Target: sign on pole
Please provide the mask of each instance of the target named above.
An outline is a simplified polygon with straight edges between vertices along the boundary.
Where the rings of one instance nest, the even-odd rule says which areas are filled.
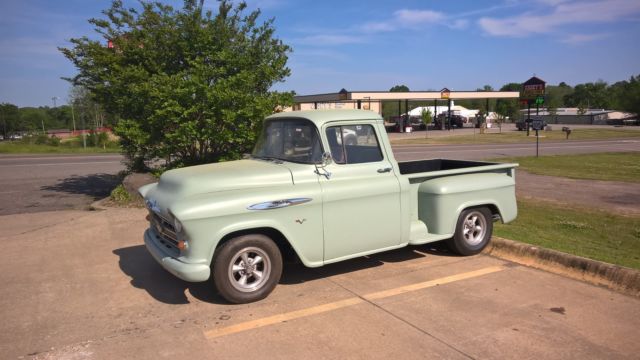
[[[544,98],[546,82],[534,76],[525,82],[523,84],[523,92],[521,98],[529,100],[536,100],[541,95],[544,102]]]
[[[532,129],[537,131],[539,130],[543,130],[544,126],[544,121],[540,119],[533,119],[532,122]]]

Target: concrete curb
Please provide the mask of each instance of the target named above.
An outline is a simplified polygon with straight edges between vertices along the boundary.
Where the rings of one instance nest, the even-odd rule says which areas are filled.
[[[109,208],[103,204],[111,198],[109,197],[107,197],[96,201],[95,201],[89,205],[89,209],[93,211],[101,211],[106,210]]]
[[[640,271],[620,266],[573,255],[497,237],[494,236],[490,244],[482,253],[501,258],[521,264],[602,286],[631,296],[640,297]]]

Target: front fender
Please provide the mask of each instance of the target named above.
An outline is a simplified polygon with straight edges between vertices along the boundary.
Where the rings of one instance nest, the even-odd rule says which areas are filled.
[[[177,201],[170,207],[170,211],[182,224],[190,245],[187,256],[193,259],[211,261],[218,243],[226,236],[235,232],[260,228],[272,228],[282,233],[286,238],[305,266],[321,266],[323,261],[322,200],[319,186],[312,184],[307,185],[285,186],[227,191],[196,196]],[[250,210],[251,205],[296,198],[304,198],[310,201],[266,210]]]

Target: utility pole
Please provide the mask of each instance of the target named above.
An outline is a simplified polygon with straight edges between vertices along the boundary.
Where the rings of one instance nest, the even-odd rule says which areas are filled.
[[[82,134],[83,144],[83,148],[86,149],[86,137],[85,130],[84,115],[83,117],[84,113],[85,112],[81,112],[81,113],[82,129],[81,128]]]
[[[72,117],[73,131],[75,134],[76,128],[74,112],[74,106],[72,101],[71,103]]]
[[[2,137],[3,135],[3,140],[6,140],[7,135],[7,131],[6,116],[4,115],[4,111],[3,111],[1,112],[0,112],[3,116],[2,115],[3,121],[3,130]]]
[[[57,107],[56,103],[57,99],[60,99],[56,96],[55,96],[50,99],[52,99],[54,108]]]

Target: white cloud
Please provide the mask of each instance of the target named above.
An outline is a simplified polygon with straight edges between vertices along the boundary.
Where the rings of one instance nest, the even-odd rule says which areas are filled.
[[[479,26],[489,35],[499,36],[522,37],[538,33],[552,33],[562,26],[589,23],[602,23],[620,21],[640,14],[640,1],[634,0],[603,0],[586,2],[582,1],[555,1],[551,0],[544,2],[553,6],[553,10],[548,14],[525,13],[514,17],[500,19],[484,17],[478,21]]]
[[[321,58],[333,61],[346,61],[350,59],[350,58],[345,52],[341,51],[335,51],[327,49],[311,48],[303,48],[300,50],[296,50],[294,53],[298,59],[307,59],[309,58],[314,59]]]
[[[330,34],[319,34],[317,35],[313,35],[298,39],[294,42],[306,45],[335,45],[354,44],[367,42],[365,38],[361,36],[342,35]]]
[[[559,4],[568,2],[570,0],[536,0],[540,3],[542,3],[548,5],[555,6]]]
[[[458,20],[454,20],[449,26],[450,28],[455,29],[459,29],[459,30],[468,28],[469,22],[467,19],[456,19]]]
[[[358,28],[359,30],[364,32],[366,33],[370,33],[387,32],[394,31],[398,28],[389,22],[368,22],[370,23],[366,23]]]
[[[405,28],[415,29],[430,25],[443,25],[453,29],[464,29],[468,27],[469,21],[465,19],[456,19],[441,12],[430,10],[408,9],[401,9],[394,12],[392,17],[389,20],[376,22],[368,22],[356,28],[365,33],[371,33],[390,32],[399,30]]]
[[[411,25],[431,24],[436,23],[443,21],[446,17],[443,13],[430,10],[422,10],[402,9],[394,12],[394,19],[402,24]]]
[[[604,33],[602,34],[572,34],[568,35],[560,40],[560,42],[575,45],[590,42],[608,37],[612,34]]]

